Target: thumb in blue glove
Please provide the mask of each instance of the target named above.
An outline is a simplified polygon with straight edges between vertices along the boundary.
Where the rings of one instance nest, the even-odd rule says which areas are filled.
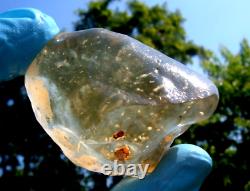
[[[27,8],[22,9],[16,9],[5,12],[0,14],[0,77],[0,81],[5,80],[9,80],[19,75],[23,75],[30,64],[36,55],[51,38],[59,32],[59,29],[54,20],[50,17],[35,9]]]
[[[206,151],[199,147],[194,145],[186,144],[181,144],[170,148],[170,149],[160,162],[160,163],[157,167],[153,172],[153,173],[140,180],[136,178],[125,178],[117,185],[111,191],[198,191],[205,178],[206,178],[210,171],[212,166],[212,162],[211,158]]]

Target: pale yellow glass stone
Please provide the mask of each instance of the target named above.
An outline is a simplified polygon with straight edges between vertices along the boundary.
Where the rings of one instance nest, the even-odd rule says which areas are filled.
[[[102,164],[113,164],[114,160],[125,165],[130,164],[151,164],[148,172],[152,172],[175,138],[181,134],[192,124],[207,118],[214,112],[218,102],[218,92],[216,86],[206,78],[197,74],[178,62],[130,37],[103,29],[90,29],[84,31],[60,34],[48,43],[31,64],[25,77],[25,84],[36,118],[48,134],[60,147],[66,156],[75,164],[93,171],[102,172]]]

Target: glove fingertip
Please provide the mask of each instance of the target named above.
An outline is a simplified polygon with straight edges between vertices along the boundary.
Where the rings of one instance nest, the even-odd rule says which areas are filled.
[[[54,19],[47,15],[36,9],[30,8],[22,8],[10,10],[0,14],[0,38],[1,44],[0,51],[0,55],[4,55],[0,59],[0,66],[1,70],[0,75],[0,80],[8,80],[19,75],[23,75],[26,71],[27,68],[37,54],[49,40],[55,36],[59,31],[59,29]]]

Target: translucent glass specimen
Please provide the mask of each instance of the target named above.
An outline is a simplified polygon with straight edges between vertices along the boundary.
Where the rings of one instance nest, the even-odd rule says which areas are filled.
[[[148,172],[152,172],[175,138],[181,134],[192,124],[208,118],[214,111],[218,102],[218,92],[216,86],[206,78],[197,74],[178,62],[130,37],[103,29],[91,29],[78,32],[60,34],[47,44],[35,59],[29,68],[25,78],[25,84],[36,118],[53,140],[57,143],[68,158],[75,164],[93,171],[102,172],[102,164],[112,164],[116,160],[121,164],[151,164]]]

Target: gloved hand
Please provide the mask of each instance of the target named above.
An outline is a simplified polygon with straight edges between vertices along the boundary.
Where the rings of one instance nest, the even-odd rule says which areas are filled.
[[[50,39],[59,32],[59,30],[54,20],[50,17],[34,9],[17,9],[0,14],[0,80],[8,80],[19,75],[23,75],[35,56]],[[125,178],[111,191],[194,191],[198,190],[211,169],[212,161],[209,155],[201,148],[193,145],[183,144],[172,147],[167,154],[163,158],[154,172],[141,180],[134,178]]]

